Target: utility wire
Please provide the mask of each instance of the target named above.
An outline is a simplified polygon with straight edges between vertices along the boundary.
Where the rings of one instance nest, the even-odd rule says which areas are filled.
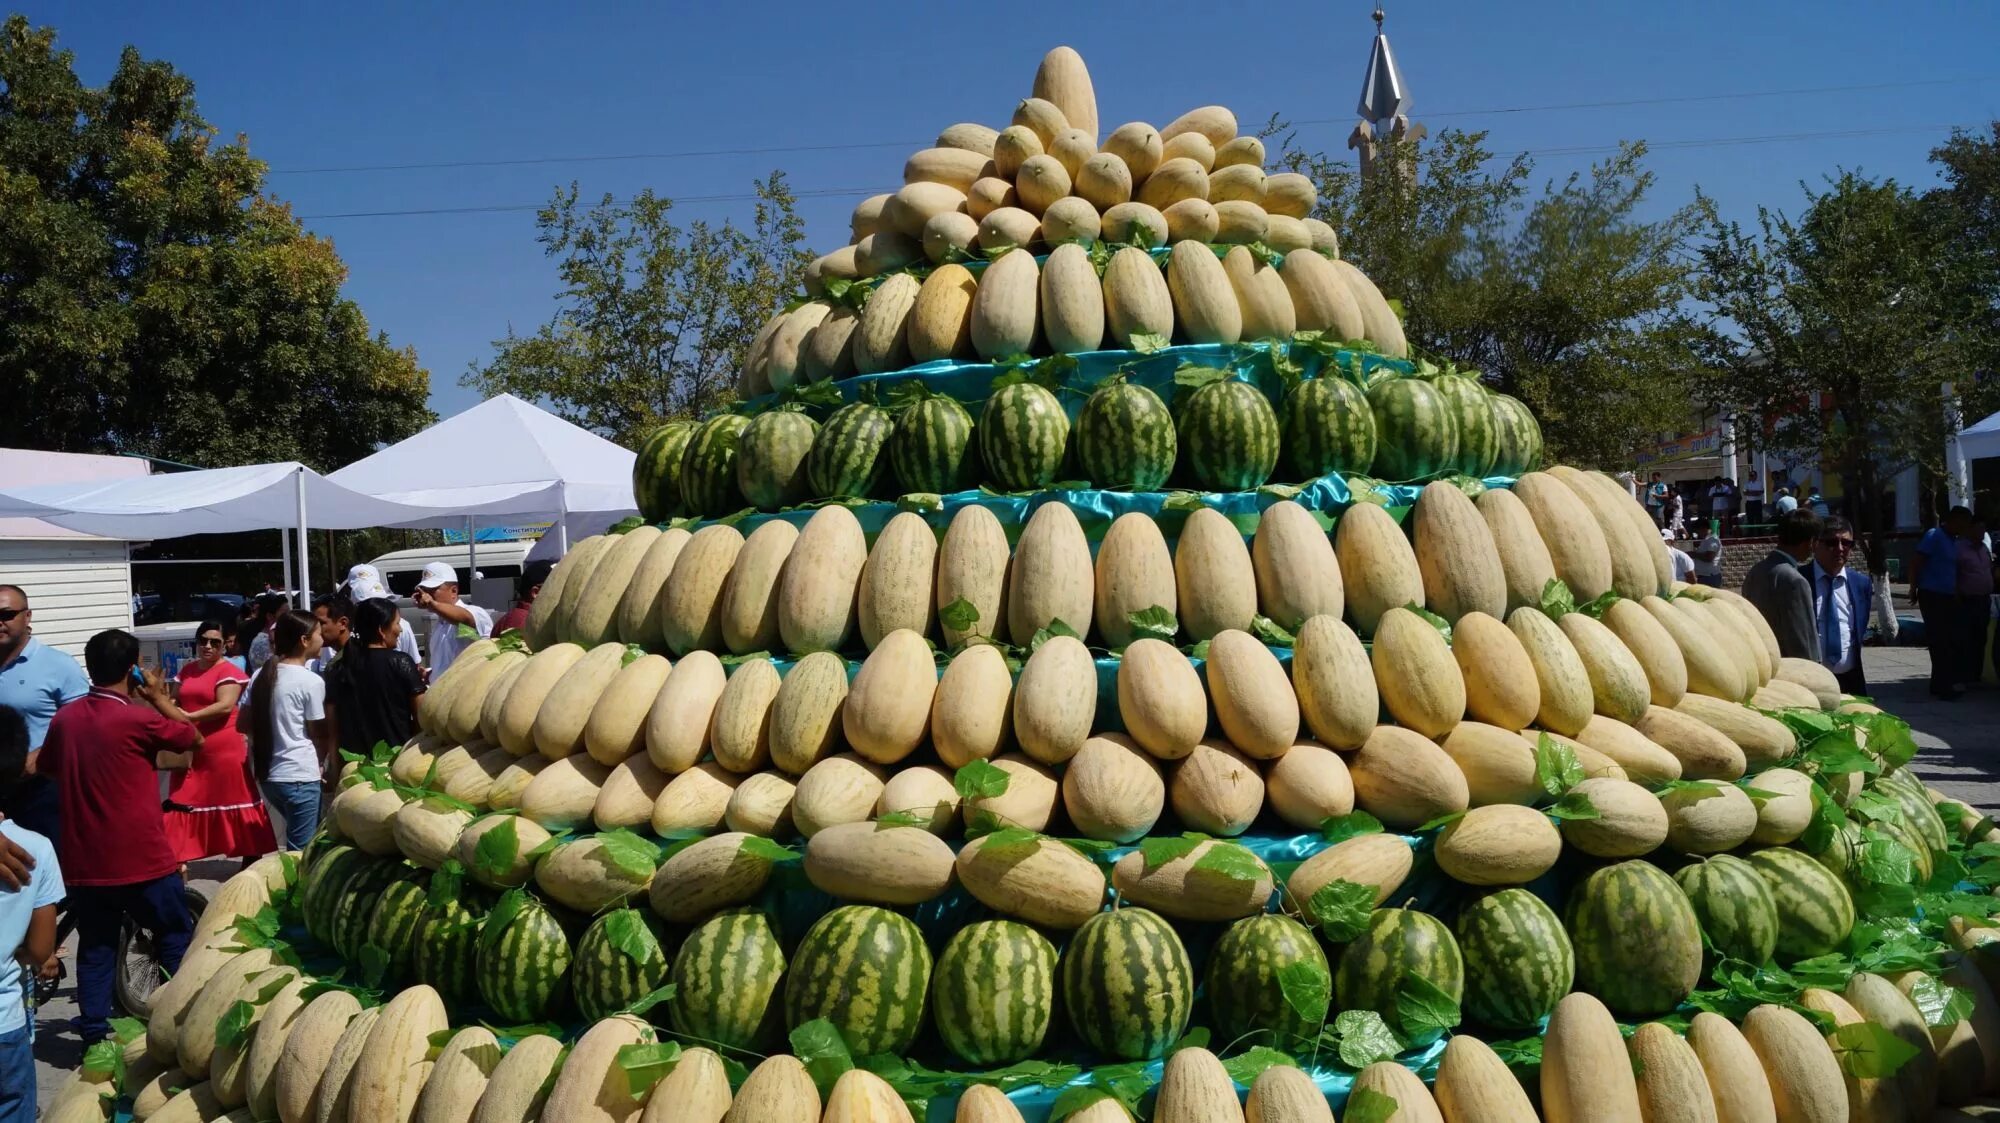
[[[1951,123],[1921,125],[1646,142],[1648,150],[1678,150],[1824,139],[1899,134],[1970,127]],[[437,216],[527,212],[540,211],[547,203],[478,205],[305,214],[297,216],[302,221],[391,217]],[[1522,156],[1554,157],[1618,152],[1620,144],[1553,147],[1496,154],[1490,159],[1501,160]],[[794,193],[796,198],[864,198],[879,192],[880,188],[852,187],[801,190]],[[759,197],[753,192],[679,196],[673,198],[674,205],[751,201]],[[614,200],[622,206],[630,200]]]
[[[600,163],[896,148],[914,148],[930,145],[930,139],[705,149],[679,151],[371,164],[271,169],[269,175],[323,175],[455,169],[536,166],[569,163]],[[1426,119],[1506,115],[1587,109],[1699,103],[1850,92],[1864,92],[2000,81],[2000,74],[1966,78],[1945,78],[1897,82],[1796,88],[1735,93],[1692,95],[1427,112],[1420,115]],[[1351,118],[1310,118],[1291,121],[1292,125],[1347,124]]]

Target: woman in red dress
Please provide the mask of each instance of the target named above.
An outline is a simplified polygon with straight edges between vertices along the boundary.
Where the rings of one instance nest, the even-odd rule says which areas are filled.
[[[222,622],[209,620],[198,626],[195,659],[180,669],[177,704],[183,717],[198,726],[205,740],[187,768],[172,771],[165,822],[168,839],[182,863],[215,856],[254,858],[276,849],[272,824],[249,775],[247,742],[237,728],[237,704],[249,676],[224,657],[225,633]]]

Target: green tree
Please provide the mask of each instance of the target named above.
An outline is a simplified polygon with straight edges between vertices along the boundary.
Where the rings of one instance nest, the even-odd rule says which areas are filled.
[[[1715,221],[1700,252],[1705,274],[1700,295],[1714,307],[1718,321],[1708,349],[1721,372],[1713,397],[1766,420],[1769,446],[1836,470],[1873,569],[1883,564],[1882,537],[1890,521],[1884,508],[1885,486],[1912,463],[1934,474],[1942,471],[1947,409],[1942,387],[1953,382],[1967,416],[1978,417],[1995,406],[1996,386],[1970,378],[1981,313],[1966,255],[1952,245],[1962,232],[1934,207],[1900,184],[1843,171],[1822,191],[1806,190],[1806,206],[1797,218],[1763,207],[1753,228]]]
[[[1954,295],[1963,303],[1957,318],[1962,341],[1968,346],[1970,369],[1989,379],[2000,377],[2000,121],[1995,121],[1983,133],[1958,130],[1946,144],[1933,151],[1930,158],[1939,168],[1944,184],[1925,193],[1922,201],[1932,210],[1931,221],[1955,232],[1944,247],[1960,284]]]
[[[538,215],[539,242],[558,263],[563,284],[555,316],[532,335],[507,334],[490,364],[473,364],[462,381],[486,394],[505,392],[548,403],[569,420],[633,445],[662,420],[695,415],[733,398],[738,370],[751,339],[794,286],[810,255],[804,248],[804,228],[782,171],[755,183],[757,201],[750,229],[695,220],[683,228],[672,223],[673,201],[647,190],[625,203],[606,196],[593,206],[582,205],[576,183],[558,191]]]
[[[330,243],[304,232],[286,205],[262,193],[266,165],[250,156],[242,139],[224,145],[197,111],[192,80],[128,47],[105,87],[88,88],[76,76],[72,52],[55,50],[55,34],[15,15],[0,28],[0,325],[0,379],[12,407],[0,412],[0,444],[73,451],[130,452],[211,466],[296,458],[321,469],[333,469],[429,424],[428,376],[409,349],[394,349],[339,292],[346,272]]]
[[[1321,193],[1316,215],[1335,227],[1343,253],[1403,307],[1406,334],[1423,355],[1481,371],[1490,386],[1524,399],[1541,421],[1553,457],[1619,471],[1633,467],[1632,450],[1694,421],[1688,391],[1705,369],[1694,345],[1702,330],[1686,308],[1695,281],[1687,245],[1700,226],[1701,208],[1693,203],[1654,221],[1639,217],[1649,204],[1655,177],[1644,169],[1644,144],[1631,144],[1603,163],[1531,192],[1532,163],[1524,155],[1500,160],[1486,147],[1486,134],[1447,129],[1424,141],[1389,140],[1365,181],[1353,167],[1283,140],[1280,162],[1315,179]]]

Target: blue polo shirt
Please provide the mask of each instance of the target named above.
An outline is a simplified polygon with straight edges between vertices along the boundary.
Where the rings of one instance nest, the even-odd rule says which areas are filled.
[[[30,750],[38,749],[43,743],[49,723],[58,708],[89,693],[90,684],[77,660],[30,637],[19,654],[0,667],[0,704],[16,710],[25,718]]]
[[[48,839],[11,821],[0,822],[0,835],[20,845],[34,860],[35,866],[27,886],[17,892],[0,891],[0,947],[7,949],[0,957],[0,1034],[14,1033],[26,1024],[23,971],[12,952],[23,944],[33,910],[60,902],[66,894],[54,846]]]
[[[1924,533],[1917,546],[1919,560],[1916,579],[1918,589],[1935,593],[1955,594],[1957,590],[1957,565],[1955,540],[1940,527],[1933,527]]]

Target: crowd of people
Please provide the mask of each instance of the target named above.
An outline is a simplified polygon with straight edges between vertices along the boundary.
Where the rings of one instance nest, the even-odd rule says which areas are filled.
[[[1932,665],[1929,691],[1939,699],[1952,700],[1981,681],[1984,664],[1993,653],[1991,606],[1995,585],[1994,558],[1986,524],[1967,507],[1955,506],[1919,539],[1913,588],[1923,622]]]
[[[422,693],[471,643],[496,631],[493,614],[462,599],[455,569],[435,562],[426,567],[412,599],[431,624],[422,650],[374,566],[356,565],[338,591],[318,598],[307,613],[275,593],[251,600],[241,620],[205,619],[196,628],[193,654],[170,681],[158,667],[141,666],[139,641],[125,629],[101,631],[87,641],[82,662],[35,639],[28,590],[0,583],[0,1123],[35,1119],[32,1006],[64,976],[57,922],[75,928],[78,1017],[72,1026],[86,1047],[110,1035],[119,932],[128,919],[149,932],[161,967],[176,971],[195,926],[184,893],[187,864],[212,857],[253,860],[278,848],[298,849],[314,834],[341,767],[340,749],[367,756],[377,744],[400,745],[413,736]],[[526,568],[500,630],[519,627],[551,567],[546,561]]]
[[[1824,519],[1832,514],[1830,505],[1816,487],[1795,486],[1785,477],[1775,474],[1769,493],[1758,471],[1752,469],[1741,484],[1721,476],[1705,479],[1665,480],[1662,473],[1654,472],[1643,488],[1642,498],[1655,523],[1677,539],[1689,537],[1706,527],[1720,534],[1735,534],[1755,528],[1759,533],[1791,512],[1804,507]]]

